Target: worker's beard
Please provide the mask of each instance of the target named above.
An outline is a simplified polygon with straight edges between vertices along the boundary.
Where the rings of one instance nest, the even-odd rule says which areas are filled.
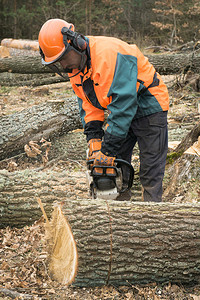
[[[87,60],[87,56],[84,52],[81,56],[81,61],[78,69],[82,71],[82,69],[83,71],[86,65]]]
[[[58,74],[62,77],[67,80],[69,78],[77,76],[79,73],[84,71],[86,64],[87,60],[87,56],[85,52],[85,51],[81,53],[79,53],[81,56],[81,60],[79,65],[76,69],[64,68],[60,65],[59,61],[49,65],[48,66],[52,71]],[[73,73],[73,70],[79,70],[76,73],[71,76],[67,75],[70,73]]]
[[[81,53],[81,60],[79,65],[78,68],[79,71],[75,74],[71,76],[67,76],[70,78],[77,76],[79,73],[84,71],[86,65],[87,59],[87,55],[85,53]],[[71,69],[71,72],[69,72],[69,69],[65,69],[67,73],[71,73],[73,72],[73,69]]]

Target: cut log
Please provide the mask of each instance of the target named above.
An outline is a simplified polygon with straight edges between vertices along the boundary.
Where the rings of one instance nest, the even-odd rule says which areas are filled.
[[[36,197],[40,197],[49,217],[52,206],[54,200],[64,203],[62,210],[69,222],[77,245],[79,261],[79,269],[74,285],[79,286],[92,286],[108,284],[121,285],[128,284],[171,281],[169,282],[196,283],[200,281],[200,204],[147,203],[141,202],[93,200],[85,199],[80,195],[74,198],[70,194],[70,184],[72,178],[64,172],[38,172],[31,170],[27,170],[10,173],[6,171],[1,171],[0,181],[1,212],[0,210],[1,227],[10,226],[22,226],[30,224],[39,219],[42,213],[37,203]]]
[[[176,148],[173,152],[182,153],[185,151],[190,147],[197,141],[199,136],[200,136],[200,123],[199,121],[185,137],[181,142]]]
[[[103,200],[99,202],[93,201],[82,201],[73,203],[66,203],[64,212],[68,217],[78,247],[79,261],[79,272],[75,282],[77,286],[108,284],[118,285],[129,284],[155,282],[200,282],[200,205],[178,205],[166,203],[159,204],[147,203],[137,203],[109,201],[107,203]],[[76,207],[75,203],[80,207],[73,210],[72,206]]]
[[[46,139],[53,139],[57,136],[78,128],[82,128],[82,126],[79,115],[78,104],[76,98],[71,98],[69,99],[64,99],[62,103],[62,101],[50,101],[41,105],[36,105],[26,110],[23,110],[20,112],[15,113],[9,116],[5,116],[1,117],[0,122],[0,159],[4,159],[22,152],[24,152],[24,147],[28,142],[32,140],[39,141],[42,137]]]
[[[39,45],[38,41],[29,40],[19,39],[6,38],[1,41],[1,45],[6,47],[13,48],[22,49],[38,51],[39,49]]]
[[[184,81],[185,86],[188,87],[192,87],[193,90],[197,92],[200,92],[200,75],[196,73],[191,73],[193,72],[188,71]]]
[[[47,73],[53,73],[50,68],[46,67],[43,66],[41,62],[41,57],[39,54],[36,56],[31,56],[26,55],[20,56],[15,56],[10,58],[6,58],[0,59],[0,72],[8,72],[24,74],[28,74]]]
[[[159,55],[147,55],[150,61],[161,75],[165,75],[181,73],[185,73],[189,70],[195,73],[200,73],[200,55],[186,54],[161,54]],[[0,59],[0,72],[10,72],[24,74],[44,73],[48,73],[53,72],[47,67],[43,67],[41,63],[41,58],[39,54],[36,56],[16,56],[16,57]]]
[[[1,85],[6,86],[38,86],[51,84],[56,83],[69,81],[67,80],[69,79],[65,79],[60,76],[53,74],[48,73],[46,74],[21,74],[17,73],[3,72],[4,73],[0,73],[0,81]]]
[[[180,203],[188,201],[189,202],[196,202],[200,200],[200,184],[199,186],[200,178],[200,161],[199,156],[195,155],[188,154],[184,154],[176,160],[171,164],[168,164],[166,167],[163,198],[167,201],[171,201],[172,198],[175,201]]]
[[[11,57],[10,54],[10,53],[7,47],[1,46],[0,47],[0,58],[6,58]]]
[[[200,71],[200,55],[195,56],[192,54],[162,54],[164,55],[159,54],[160,55],[148,55],[146,56],[150,59],[149,60],[154,66],[157,72],[161,74],[161,75],[178,74],[186,74],[189,70],[193,72],[194,73],[199,73]]]

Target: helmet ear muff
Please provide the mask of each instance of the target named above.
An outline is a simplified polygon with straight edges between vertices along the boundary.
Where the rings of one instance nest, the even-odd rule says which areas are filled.
[[[76,50],[82,52],[87,49],[87,44],[85,40],[84,36],[71,30],[70,28],[64,27],[63,27],[61,31],[61,32],[63,35],[63,41],[66,46],[67,46],[69,40],[71,44]]]

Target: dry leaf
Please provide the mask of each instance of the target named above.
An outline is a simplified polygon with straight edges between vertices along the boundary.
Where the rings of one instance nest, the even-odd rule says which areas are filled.
[[[3,100],[3,104],[7,104],[8,102],[8,98],[4,97]]]
[[[42,148],[46,149],[44,148],[48,149],[46,148],[50,149],[51,147],[51,142],[46,141],[43,137],[40,142],[41,144],[42,142],[41,147]]]
[[[12,172],[16,170],[17,168],[17,163],[13,161],[11,161],[8,163],[7,170],[10,172]]]
[[[33,144],[31,147],[32,152],[35,152],[37,154],[42,154],[40,153],[43,151],[39,150],[39,148],[34,146]]]
[[[7,262],[5,261],[3,261],[1,265],[1,269],[4,270],[9,270],[10,268]]]
[[[44,165],[46,165],[48,161],[48,156],[51,146],[51,142],[49,142],[43,138],[39,141],[41,142],[33,141],[29,141],[29,143],[24,146],[24,149],[28,157],[36,158],[39,154],[42,158],[42,161]]]
[[[25,151],[28,157],[37,157],[37,155],[41,154],[42,151],[39,149],[41,148],[37,143],[36,141],[30,141],[28,146],[27,143],[24,148]]]
[[[39,150],[41,148],[38,144],[37,141],[29,141],[29,146],[32,147],[33,147]]]
[[[39,149],[40,149],[40,146],[39,146],[37,141],[29,141],[29,146],[33,147],[31,146],[33,146]]]
[[[43,156],[42,157],[42,161],[44,165],[46,165],[48,161],[48,157],[45,155]]]
[[[196,295],[190,294],[190,295],[193,299],[194,300],[200,300],[200,295]]]
[[[48,161],[48,156],[51,146],[51,142],[46,141],[43,137],[40,142],[41,144],[42,142],[41,147],[44,151],[45,149],[45,154],[43,155],[42,156],[43,163],[45,166]]]
[[[26,144],[24,147],[24,151],[25,151],[28,157],[37,157],[37,153],[33,152],[30,147]]]

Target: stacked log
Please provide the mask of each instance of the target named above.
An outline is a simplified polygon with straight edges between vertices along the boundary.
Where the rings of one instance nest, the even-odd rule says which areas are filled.
[[[38,41],[26,40],[20,39],[18,40],[9,38],[1,40],[1,46],[11,54],[6,56],[4,55],[0,61],[0,84],[6,86],[37,86],[50,84],[55,83],[69,81],[61,77],[54,73],[48,68],[43,67],[41,63],[41,58],[39,54],[39,46]],[[6,57],[8,59],[2,59]]]
[[[36,53],[33,55],[25,55],[9,57],[0,59],[0,80],[1,84],[8,85],[28,85],[26,84],[36,85],[49,84],[47,83],[67,81],[61,77],[57,77],[48,67],[43,67],[41,63],[41,58],[38,51],[38,41],[15,40],[9,39],[4,39],[0,44],[9,47],[14,47],[20,49],[31,49]],[[185,54],[179,53],[174,54],[164,53],[166,54],[146,55],[151,63],[152,63],[159,74],[164,75],[183,73],[187,73],[189,69],[193,73],[200,73],[200,55],[194,55],[194,53]],[[46,80],[38,81],[27,79],[27,74],[42,74]],[[12,73],[12,76],[8,76],[8,73]],[[17,78],[16,74],[20,74],[21,75]],[[50,76],[51,73],[55,76]]]
[[[195,73],[200,73],[200,55],[194,56],[191,54],[186,55],[184,54],[159,54],[157,55],[147,55],[148,59],[154,66],[157,71],[162,75],[176,74],[181,72],[186,73],[189,69]],[[53,73],[48,67],[43,67],[41,63],[41,58],[39,54],[35,56],[25,55],[27,56],[19,56],[8,58],[0,59],[0,72],[7,72],[28,74],[45,73]]]
[[[6,38],[1,41],[1,45],[9,48],[13,48],[22,49],[38,51],[39,50],[39,46],[38,41],[34,41],[30,40],[18,39]]]

